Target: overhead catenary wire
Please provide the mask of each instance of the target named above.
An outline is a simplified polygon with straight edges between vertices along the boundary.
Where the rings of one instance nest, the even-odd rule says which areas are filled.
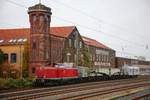
[[[134,56],[129,58],[132,58],[136,56],[140,56],[129,52],[122,51],[116,50],[115,51],[119,53],[128,55],[129,56]],[[16,27],[18,25],[13,24],[3,23],[11,26],[15,26]],[[27,30],[24,31],[29,32]],[[146,57],[149,58],[150,60],[150,57]]]
[[[136,56],[140,56],[139,55],[128,52],[116,50],[115,51],[119,53],[128,55],[129,56],[134,56],[129,58],[132,58]],[[9,25],[17,27],[16,26],[18,25],[13,24],[3,23]],[[146,57],[149,58],[150,60],[150,57]],[[27,30],[26,29],[26,31],[27,31]]]
[[[84,25],[78,24],[74,22],[67,20],[64,19],[59,17],[55,16],[55,18],[65,21],[69,23],[71,23],[86,29],[96,32],[105,33],[105,32],[95,29],[92,28]],[[116,38],[117,39],[128,42],[135,44],[141,47],[142,47],[145,45],[141,44],[128,40],[118,37],[114,36],[115,35],[103,34],[104,35],[105,35]],[[19,3],[17,3],[13,1],[9,0],[4,0],[17,6],[19,6],[24,8],[28,8],[28,7]]]
[[[128,31],[128,30],[119,26],[111,23],[107,23],[109,22],[105,23],[105,21],[103,21],[103,20],[91,15],[92,14],[89,14],[81,10],[82,9],[75,8],[71,6],[60,1],[59,2],[56,0],[52,0],[52,1],[64,6],[72,9],[75,11],[79,12],[79,13],[91,18],[92,19],[98,21],[100,23],[110,24],[109,25],[117,27],[117,29],[119,29],[126,32],[127,34],[126,30]],[[112,35],[108,34],[110,35],[107,34],[105,35],[112,36],[115,38],[121,39],[121,40],[130,42],[131,43],[138,45],[145,48],[146,49],[147,49],[147,45],[149,44],[144,44],[138,43],[131,41],[128,40],[123,38],[117,37],[119,36]],[[138,36],[141,40],[141,37],[143,38],[143,36],[139,36]],[[105,32],[101,32],[103,31],[100,32],[105,34]],[[132,31],[131,33],[133,33]],[[135,32],[134,31],[134,33],[135,33]],[[136,36],[137,37],[137,34]],[[134,36],[134,37],[135,37],[135,36]]]
[[[111,23],[107,21],[105,21],[92,15],[85,12],[78,8],[75,8],[69,5],[57,0],[52,0],[52,2],[55,2],[66,7],[70,8],[75,11],[90,18],[93,20],[99,21],[98,22],[103,24],[107,24],[118,29],[123,31],[127,33],[127,31],[130,31],[125,28],[121,27],[120,26],[113,23]],[[138,36],[140,39],[141,37],[144,38],[144,37],[140,35],[141,36]],[[138,33],[136,32],[129,32],[132,33]],[[137,34],[136,36],[137,38]]]
[[[12,4],[16,5],[20,7],[27,8],[25,9],[29,8],[25,5],[15,2],[11,0],[4,0]]]
[[[142,47],[146,47],[146,44],[143,44],[132,41],[119,37],[115,35],[109,34],[104,34],[107,33],[96,29],[94,29],[90,27],[90,28],[86,26],[84,26],[85,29],[87,27],[88,30],[90,30],[101,33],[105,33],[102,35],[107,35],[107,36],[116,38],[121,40],[124,41],[137,45]],[[55,2],[65,6],[79,12],[80,13],[86,15],[88,17],[92,18],[92,19],[97,21],[101,23],[102,22],[104,21],[100,19],[99,19],[96,17],[92,16],[81,10],[76,8],[73,8],[73,7],[63,3],[59,1],[59,2],[56,0],[52,0]],[[83,25],[79,24],[81,25],[75,23],[71,21],[66,20],[56,16],[54,16],[62,20],[67,21],[71,23],[73,23],[79,26],[83,27]],[[141,37],[140,36],[140,38],[141,38]]]
[[[57,16],[53,16],[56,18],[62,20],[66,22],[68,22],[72,24],[74,24],[81,27],[86,29],[89,30],[96,32],[103,33],[103,35],[110,36],[108,37],[114,38],[127,42],[137,45],[141,47],[145,47],[145,45],[138,43],[137,43],[133,41],[128,40],[117,36],[115,35],[107,34],[104,32],[100,30],[95,29],[84,25],[79,24],[69,20],[66,20]]]
[[[57,18],[67,22],[75,24],[81,27],[83,27],[89,30],[93,30],[92,31],[104,33],[103,35],[105,35],[119,39],[123,41],[127,41],[134,44],[141,46],[145,46],[146,45],[139,44],[135,42],[127,40],[123,38],[117,37],[113,35],[105,34],[106,33],[99,30],[94,29],[83,25],[74,23],[74,22],[63,19],[59,17],[54,16]],[[27,6],[23,5],[23,6],[18,3],[14,2],[13,2],[10,0],[5,0],[7,1],[14,4],[18,6],[27,8]],[[84,13],[84,14],[88,15],[85,13]],[[95,18],[94,16],[93,18]],[[91,17],[92,17],[92,16],[91,15]]]
[[[137,45],[141,47],[145,47],[146,45],[132,41],[119,37],[115,35],[110,34],[106,34],[106,33],[100,30],[95,29],[87,26],[76,23],[72,21],[61,18],[57,16],[53,16],[56,18],[64,21],[67,22],[71,23],[86,29],[89,30],[96,32],[103,33],[103,35],[104,35],[108,36],[112,38],[112,37],[123,41]],[[20,4],[13,1],[13,2],[10,0],[5,0],[7,1],[14,4],[18,6],[27,8],[24,4],[24,6]],[[93,16],[93,18],[94,18],[94,17]]]
[[[119,51],[115,50],[115,51],[128,54],[133,55],[137,55],[132,53],[121,51]],[[12,24],[1,22],[1,23],[12,26],[16,27],[18,25]],[[26,29],[26,31],[27,31],[27,30]],[[116,44],[115,43],[115,45],[116,45]],[[119,45],[118,44],[118,46],[119,46]]]

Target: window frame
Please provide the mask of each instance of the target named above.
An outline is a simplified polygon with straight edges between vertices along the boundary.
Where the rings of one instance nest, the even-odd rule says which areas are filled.
[[[10,56],[10,62],[13,64],[17,63],[17,53],[11,53]]]

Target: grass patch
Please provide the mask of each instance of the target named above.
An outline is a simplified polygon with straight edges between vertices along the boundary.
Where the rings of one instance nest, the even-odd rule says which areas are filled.
[[[31,81],[27,79],[23,79],[25,78],[21,79],[11,79],[13,78],[4,79],[0,78],[0,89],[11,88],[20,88],[31,87],[32,85],[32,81]]]

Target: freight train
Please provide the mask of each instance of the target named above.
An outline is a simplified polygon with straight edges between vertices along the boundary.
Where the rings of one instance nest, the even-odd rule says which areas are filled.
[[[133,59],[124,58],[120,57],[116,57],[115,62],[116,68],[102,68],[98,70],[93,70],[89,69],[86,67],[82,67],[76,66],[78,67],[67,65],[68,64],[61,65],[63,64],[57,64],[57,66],[53,67],[46,66],[42,67],[40,67],[36,68],[36,72],[35,73],[36,77],[34,82],[34,85],[53,85],[51,86],[56,85],[69,84],[85,82],[97,81],[104,80],[122,79],[127,78],[134,78],[138,76],[140,72],[140,69],[136,66],[131,66],[134,65],[150,65],[150,62],[148,61],[144,61]]]
[[[86,67],[65,67],[67,66],[61,67],[55,67],[43,66],[45,67],[40,67],[36,68],[36,73],[35,71],[36,78],[34,82],[35,87],[36,86],[43,85],[51,86],[58,85],[69,84],[78,83],[95,81],[108,80],[120,79],[131,78],[137,77],[138,74],[132,74],[127,73],[129,67],[127,67],[124,69],[118,69],[118,71],[113,73],[113,72],[110,71],[114,71],[111,69],[113,68],[109,69],[110,68],[106,69],[105,68],[105,72],[103,71],[88,70],[88,68]],[[136,72],[133,70],[137,70],[134,68],[130,68],[129,70],[133,72]],[[111,73],[111,75],[109,75],[106,71]]]

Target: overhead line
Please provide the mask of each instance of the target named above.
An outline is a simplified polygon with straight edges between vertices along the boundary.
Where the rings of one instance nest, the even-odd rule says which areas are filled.
[[[132,56],[130,55],[134,56],[138,56],[138,55],[131,53],[123,51],[115,50],[116,52],[129,55]],[[8,25],[15,26],[16,28],[17,25],[5,23],[3,23]],[[150,59],[150,57],[145,57],[148,58]],[[29,32],[27,30],[24,31]]]
[[[113,37],[117,39],[131,43],[135,44],[141,47],[145,47],[143,46],[145,45],[141,44],[128,40],[125,39],[114,35],[108,34],[107,34],[104,32],[100,30],[95,29],[87,26],[76,23],[73,22],[69,20],[66,20],[57,16],[53,16],[56,18],[64,21],[67,22],[80,26],[89,30],[91,30],[95,32],[103,33],[103,35],[106,35],[110,37]]]
[[[57,0],[53,0],[53,2],[56,2],[57,3],[72,9],[75,11],[79,12],[81,14],[90,17],[91,19],[95,20],[103,24],[104,23],[104,24],[107,24],[114,27],[117,27],[117,29],[119,29],[127,33],[129,33],[127,32],[128,30],[119,26],[111,23],[107,21],[107,22],[94,16],[92,16],[89,14],[79,9],[75,8],[60,1],[59,2]],[[143,37],[143,36],[138,36],[141,39],[141,37]],[[135,33],[135,32],[131,32],[131,33]],[[127,30],[127,31],[124,30]],[[137,33],[137,32],[136,32]]]
[[[7,1],[21,7],[27,8],[27,7],[18,3],[10,1],[11,0],[5,0]],[[83,25],[77,24],[79,26],[89,29],[95,31],[104,33],[101,31],[97,31],[99,30],[92,29],[89,27]],[[63,19],[55,16],[55,17],[63,20],[71,23],[76,24],[74,22]],[[124,41],[126,41],[125,39]],[[113,36],[113,35],[112,34],[112,36]],[[131,41],[130,40],[130,42],[131,42]],[[143,46],[143,45],[142,44],[142,46]]]
[[[87,29],[90,30],[97,32],[104,33],[103,35],[105,35],[119,39],[123,41],[127,41],[134,44],[138,45],[142,47],[145,47],[143,46],[145,45],[141,44],[131,41],[127,40],[123,38],[118,37],[118,36],[107,34],[105,34],[105,32],[95,29],[89,27],[84,25],[74,23],[74,22],[67,20],[64,19],[59,17],[55,16],[57,18],[67,22],[72,23]],[[10,0],[5,0],[7,1],[14,4],[18,6],[27,8],[27,7],[15,2],[13,2]]]
[[[8,0],[4,0],[15,5],[20,6],[18,7],[28,8],[28,7],[22,4],[14,2],[15,1]]]

